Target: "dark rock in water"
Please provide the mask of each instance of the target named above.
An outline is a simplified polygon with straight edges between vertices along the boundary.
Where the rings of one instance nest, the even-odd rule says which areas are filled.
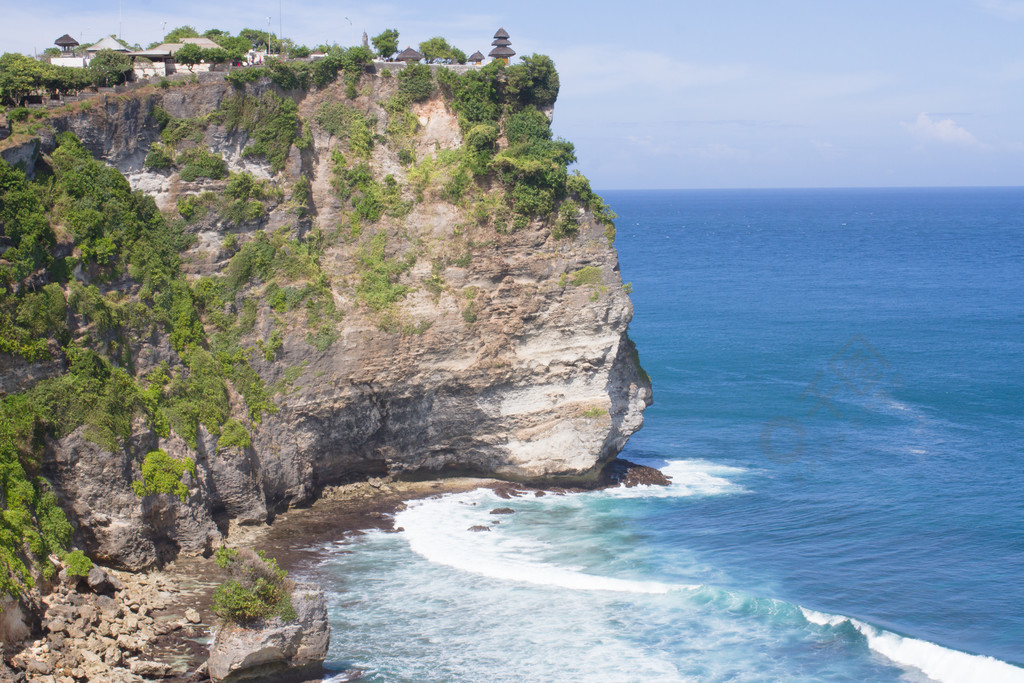
[[[487,486],[500,498],[508,500],[517,497],[522,497],[528,490],[517,484],[505,482],[500,482]]]
[[[295,683],[322,679],[323,663],[328,650],[330,631],[324,594],[322,589],[312,584],[296,584],[292,592],[292,603],[297,616],[296,621],[284,622],[277,618],[267,621],[258,628],[246,628],[236,625],[225,625],[218,631],[211,647],[208,668],[210,678],[214,683],[244,681],[271,683]]]
[[[468,528],[468,531],[473,532],[488,532],[491,530],[490,527],[483,525],[475,525]]]
[[[514,514],[515,510],[511,508],[504,507],[502,508],[497,508],[490,511],[490,514],[495,515],[505,515]]]
[[[623,486],[630,488],[640,485],[657,486],[669,486],[672,480],[659,470],[620,459],[616,459],[608,463],[602,473],[601,483],[603,487]]]

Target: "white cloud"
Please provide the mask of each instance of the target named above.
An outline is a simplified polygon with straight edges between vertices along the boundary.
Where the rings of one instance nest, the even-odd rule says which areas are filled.
[[[950,118],[934,120],[927,114],[922,112],[913,123],[900,123],[903,127],[916,137],[961,145],[975,145],[979,142],[969,131],[958,125]]]

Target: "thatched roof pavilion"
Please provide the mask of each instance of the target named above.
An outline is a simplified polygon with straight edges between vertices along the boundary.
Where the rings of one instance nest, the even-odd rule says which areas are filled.
[[[66,53],[73,52],[74,48],[79,46],[81,44],[68,34],[65,34],[57,39],[54,44],[61,48],[61,51]]]
[[[408,47],[398,55],[397,54],[396,61],[411,62],[418,62],[424,58],[423,55],[410,47]]]
[[[469,56],[467,61],[474,64],[480,64],[484,59],[484,55],[480,51],[476,51],[470,56]]]

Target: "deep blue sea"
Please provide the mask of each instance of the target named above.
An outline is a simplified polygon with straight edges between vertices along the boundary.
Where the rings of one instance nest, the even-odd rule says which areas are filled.
[[[623,279],[632,283],[635,315],[630,331],[654,384],[655,402],[622,456],[662,468],[673,477],[673,486],[518,499],[491,533],[466,533],[468,526],[491,522],[491,508],[509,505],[487,490],[415,503],[397,516],[401,534],[372,533],[324,551],[322,564],[309,572],[330,589],[332,669],[359,667],[373,681],[1024,681],[1024,189],[830,190],[607,192],[604,197],[619,215],[617,240]]]

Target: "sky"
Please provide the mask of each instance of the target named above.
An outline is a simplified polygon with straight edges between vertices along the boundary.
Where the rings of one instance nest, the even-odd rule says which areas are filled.
[[[180,0],[170,3],[147,0],[37,0],[32,3],[0,0],[0,52],[39,52],[65,32],[86,43],[119,31],[128,42],[148,45],[178,25],[231,30],[270,27],[301,44],[358,44],[365,29],[371,37],[387,28],[399,29],[401,49],[440,34],[467,53],[488,50],[496,28],[505,27],[518,54],[543,53],[555,59],[562,85],[553,123],[554,133],[576,144],[578,167],[598,189],[951,186],[1024,186],[1024,0],[861,0],[854,2],[795,0],[568,1],[519,0],[502,3],[349,3],[337,0]]]

